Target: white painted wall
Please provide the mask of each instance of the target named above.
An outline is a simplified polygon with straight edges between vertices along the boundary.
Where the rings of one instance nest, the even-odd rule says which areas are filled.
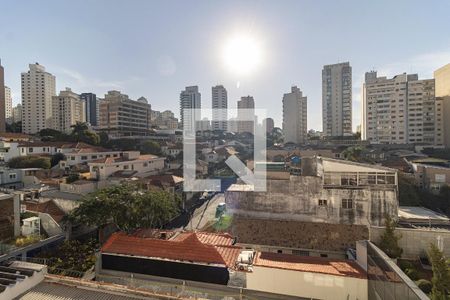
[[[352,277],[336,276],[332,275],[297,271],[264,267],[258,266],[253,266],[253,272],[247,273],[247,288],[254,290],[281,294],[300,297],[320,299],[336,299],[359,300],[364,300],[368,299],[368,289],[367,280]]]

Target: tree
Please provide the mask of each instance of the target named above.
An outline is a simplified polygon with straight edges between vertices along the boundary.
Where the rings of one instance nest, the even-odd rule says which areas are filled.
[[[108,146],[109,138],[108,134],[106,132],[102,131],[99,133],[99,137],[100,141],[99,144],[104,147],[107,147]]]
[[[399,171],[398,176],[399,198],[399,204],[405,206],[417,206],[421,205],[421,200],[419,188],[414,178],[403,173]]]
[[[80,179],[80,178],[79,174],[75,173],[71,174],[66,178],[66,183],[69,184],[74,182]]]
[[[69,218],[73,221],[77,221],[84,224],[102,227],[110,223],[114,224],[121,230],[127,232],[132,232],[139,228],[144,228],[161,227],[178,214],[180,205],[180,199],[175,195],[162,190],[146,191],[139,190],[135,185],[126,184],[104,188],[96,192],[85,197],[77,208],[73,210]]]
[[[145,154],[161,155],[161,149],[160,145],[156,142],[154,141],[148,140],[143,143],[142,144],[140,148],[142,153]]]
[[[396,225],[396,221],[391,219],[388,215],[385,218],[385,230],[381,236],[379,246],[389,257],[394,258],[399,258],[404,250],[398,245],[398,241],[401,237],[400,235],[396,235],[395,232]]]
[[[14,122],[10,124],[6,123],[6,132],[19,133],[23,132],[22,131],[22,122],[20,121],[16,122]]]
[[[11,168],[19,168],[17,169],[26,168],[37,168],[48,169],[51,167],[50,158],[46,157],[28,156],[17,156],[19,157],[14,157],[8,161],[7,165]]]
[[[64,154],[59,152],[54,154],[51,157],[50,164],[51,162],[51,167],[53,167],[57,165],[61,160],[65,160],[66,159]]]
[[[444,255],[433,242],[430,246],[428,253],[428,256],[432,266],[433,276],[431,281],[432,283],[431,300],[445,300],[450,299],[450,271]]]
[[[100,137],[94,132],[90,130],[89,129],[88,124],[84,122],[76,122],[76,124],[71,126],[72,128],[71,136],[73,140],[79,142],[84,142],[93,145],[98,145],[100,141]]]

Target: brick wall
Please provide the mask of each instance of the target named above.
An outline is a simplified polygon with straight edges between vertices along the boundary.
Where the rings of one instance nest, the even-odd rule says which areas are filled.
[[[249,218],[235,215],[231,227],[231,234],[237,237],[238,243],[275,246],[293,248],[326,250],[333,251],[344,251],[349,247],[355,248],[356,241],[361,240],[366,240],[370,237],[367,226],[359,225],[331,224],[295,221],[276,220]]]

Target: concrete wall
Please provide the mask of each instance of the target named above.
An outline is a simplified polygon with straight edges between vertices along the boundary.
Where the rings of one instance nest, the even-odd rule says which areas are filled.
[[[59,225],[49,214],[45,213],[40,213],[39,211],[38,216],[39,216],[42,228],[43,228],[49,237],[54,236],[62,234],[63,232],[60,226]]]
[[[383,225],[385,213],[396,218],[398,208],[396,188],[380,187],[376,186],[353,188],[345,187],[323,188],[321,177],[305,176],[291,176],[291,180],[267,180],[267,192],[258,192],[250,193],[242,191],[227,191],[225,195],[228,210],[232,213],[258,218],[266,218],[282,220],[295,220],[309,222],[321,222],[339,224],[374,225]],[[351,209],[342,208],[342,199],[353,199],[353,205]],[[325,206],[319,206],[319,199],[328,201]]]
[[[446,257],[450,257],[450,230],[443,230],[433,229],[431,230],[425,229],[398,228],[395,230],[396,234],[402,235],[399,241],[399,245],[403,250],[402,258],[415,259],[420,256],[424,256],[429,248],[430,243],[437,243],[439,236],[443,241],[443,250]],[[385,229],[384,227],[370,227],[370,241],[371,241],[377,244],[380,240],[380,238]]]
[[[325,274],[295,271],[257,266],[253,266],[253,272],[247,273],[247,288],[249,289],[301,297],[319,299],[332,299],[363,300],[368,299],[367,280],[352,277],[336,276]]]

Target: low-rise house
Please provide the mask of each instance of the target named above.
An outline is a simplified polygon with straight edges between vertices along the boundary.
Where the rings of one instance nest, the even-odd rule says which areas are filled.
[[[62,147],[60,152],[65,155],[66,159],[59,162],[60,167],[63,169],[69,169],[73,166],[81,164],[85,164],[91,161],[104,158],[108,158],[110,157],[115,158],[122,157],[124,152],[122,151],[115,151],[107,149],[100,147],[93,146],[82,143],[78,143],[72,147],[69,147],[72,145],[65,145]]]
[[[413,172],[418,183],[420,188],[428,190],[434,193],[439,193],[442,186],[450,186],[450,168],[446,167],[417,163],[413,162],[411,165]]]
[[[118,171],[132,171],[140,175],[155,175],[160,173],[165,168],[165,157],[160,157],[153,155],[142,155],[137,151],[130,151],[123,153],[122,157],[106,157],[89,162],[88,163],[90,170],[90,179],[104,180]]]
[[[140,237],[139,232],[135,235],[127,235],[123,233],[116,233],[111,236],[101,249],[101,273],[107,271],[117,271],[131,273],[136,273],[156,276],[226,285],[230,278],[230,269],[235,269],[237,260],[242,249],[233,245],[233,239],[227,235],[190,233],[184,233],[171,238],[170,240]]]

